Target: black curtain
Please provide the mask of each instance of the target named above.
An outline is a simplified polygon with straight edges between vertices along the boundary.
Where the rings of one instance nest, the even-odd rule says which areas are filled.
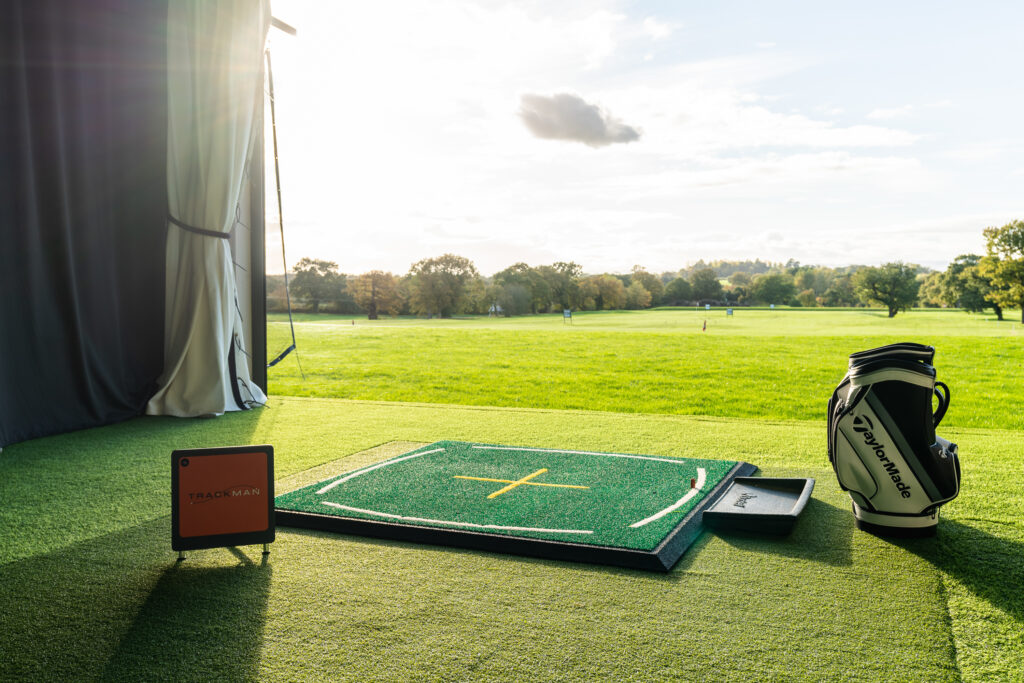
[[[163,352],[166,185],[166,0],[17,0],[4,4],[0,36],[0,446],[44,435],[109,423],[142,413],[162,368]]]

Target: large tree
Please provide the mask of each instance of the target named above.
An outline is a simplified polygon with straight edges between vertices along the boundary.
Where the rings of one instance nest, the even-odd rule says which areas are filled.
[[[666,285],[664,293],[664,301],[670,305],[683,305],[692,300],[692,288],[690,282],[682,277],[677,277]]]
[[[464,257],[451,254],[445,254],[439,257],[424,259],[414,264],[409,271],[410,306],[415,313],[430,316],[450,317],[463,311],[470,302],[467,294],[471,284],[479,275],[473,263]]]
[[[715,269],[711,268],[701,268],[693,273],[691,277],[692,298],[702,301],[721,301],[723,297],[723,288],[719,280]]]
[[[900,262],[891,262],[878,267],[864,267],[855,272],[852,279],[853,286],[860,299],[866,303],[877,302],[886,307],[890,318],[894,317],[898,312],[913,306],[917,300],[919,285],[916,267]]]
[[[983,230],[986,241],[987,256],[978,262],[978,272],[981,276],[989,279],[993,289],[985,296],[991,301],[1005,308],[1020,306],[1022,323],[1024,323],[1024,221],[1016,220],[998,228],[992,227]]]
[[[818,298],[815,294],[814,290],[809,288],[799,292],[794,296],[799,304],[804,307],[815,307],[818,303]]]
[[[757,275],[754,279],[751,288],[751,297],[757,301],[769,304],[780,304],[787,303],[794,298],[796,291],[793,278],[788,272],[774,272]]]
[[[377,320],[380,312],[386,312],[392,315],[397,314],[402,304],[397,279],[392,273],[373,270],[351,279],[348,283],[348,288],[356,303],[367,312],[368,319]]]
[[[981,312],[992,307],[999,321],[1003,319],[1002,306],[988,298],[994,288],[990,279],[979,272],[979,267],[982,257],[975,254],[964,254],[956,257],[948,266],[946,271],[942,273],[939,281],[941,286],[940,295],[944,303],[973,312]]]
[[[581,293],[595,310],[611,310],[624,308],[626,303],[626,290],[621,280],[612,275],[605,274],[586,277],[580,284]]]
[[[551,286],[539,271],[522,262],[519,262],[495,274],[493,278],[495,285],[506,287],[517,284],[529,293],[529,312],[536,313],[547,310],[552,299]]]
[[[475,277],[468,280],[464,296],[464,302],[463,311],[468,313],[477,314],[487,314],[493,303],[493,299],[489,294],[489,288],[482,277]]]
[[[551,304],[561,309],[576,309],[581,308],[579,281],[582,275],[582,267],[573,262],[557,262],[551,265],[539,266],[536,270],[548,284]]]
[[[831,268],[819,266],[803,266],[793,280],[798,292],[803,292],[809,289],[813,290],[815,297],[822,296],[827,290],[835,278],[837,274],[835,270]]]
[[[523,284],[511,283],[496,286],[493,294],[494,302],[497,307],[496,313],[500,311],[504,316],[523,315],[530,312],[532,300],[531,292]]]
[[[291,294],[298,298],[307,300],[311,303],[314,313],[319,312],[320,305],[327,301],[336,301],[340,299],[345,289],[345,279],[338,271],[338,263],[305,257],[295,264],[289,286]]]
[[[832,307],[841,306],[852,306],[858,303],[858,298],[852,282],[852,275],[849,273],[841,273],[836,275],[822,295],[822,303],[826,306]]]
[[[918,304],[923,307],[938,307],[945,303],[943,293],[943,272],[934,271],[926,274],[921,274],[917,277],[919,285],[918,298]]]
[[[643,285],[641,281],[634,279],[625,291],[626,295],[626,307],[633,310],[647,308],[651,305],[652,299],[652,295]]]
[[[631,284],[639,282],[650,295],[650,305],[655,306],[659,305],[663,302],[664,286],[659,277],[647,271],[640,265],[635,265],[632,270],[631,277]]]
[[[742,271],[737,271],[729,276],[728,281],[734,288],[737,287],[747,288],[752,284],[753,278],[749,273]]]
[[[744,271],[736,271],[728,277],[729,286],[725,291],[726,300],[730,303],[742,302],[746,302],[751,299],[750,292],[753,279],[749,273]]]

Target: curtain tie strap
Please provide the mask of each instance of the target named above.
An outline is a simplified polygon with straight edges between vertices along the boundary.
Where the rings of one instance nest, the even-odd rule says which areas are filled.
[[[222,232],[204,229],[187,224],[178,220],[169,213],[168,212],[167,217],[170,222],[189,232],[206,236],[224,239],[229,239],[231,236],[230,232]]]

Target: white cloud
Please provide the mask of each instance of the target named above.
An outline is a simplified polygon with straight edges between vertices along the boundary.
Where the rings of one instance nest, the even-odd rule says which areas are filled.
[[[943,158],[961,162],[989,162],[1004,157],[1010,157],[1019,158],[1020,153],[1024,148],[1024,139],[1007,139],[989,140],[960,145],[946,150],[939,155]]]
[[[905,192],[925,192],[934,187],[936,180],[918,160],[911,158],[862,156],[843,151],[828,151],[799,154],[731,157],[710,156],[692,160],[666,159],[659,164],[651,160],[638,162],[632,173],[605,177],[577,176],[577,182],[588,181],[593,197],[605,197],[611,202],[652,207],[676,202],[681,193],[713,199],[764,200],[801,202],[815,201],[834,192],[841,186],[848,192],[876,193],[896,189]],[[660,166],[669,167],[662,170],[641,170],[656,169]]]
[[[652,17],[644,18],[642,25],[644,30],[648,36],[655,40],[661,40],[670,36],[674,30],[674,26],[657,20]]]
[[[708,72],[703,72],[692,64],[646,76],[642,85],[633,85],[600,94],[603,100],[614,104],[615,110],[628,120],[644,121],[645,144],[672,150],[681,155],[708,154],[747,148],[828,148],[907,147],[920,140],[918,135],[892,127],[873,125],[844,126],[803,114],[777,111],[762,97],[750,91],[748,85],[731,83],[721,63],[708,64]],[[752,68],[762,68],[771,73],[773,67],[752,59]],[[734,61],[731,68],[743,71]]]
[[[903,118],[909,117],[913,110],[913,106],[908,104],[900,107],[892,108],[878,108],[871,111],[866,117],[873,120],[885,120]]]
[[[580,142],[595,148],[617,143],[634,142],[640,138],[640,132],[634,127],[624,124],[596,105],[587,102],[577,95],[566,93],[561,93],[550,96],[527,94],[521,96],[520,118],[533,135],[539,138]]]

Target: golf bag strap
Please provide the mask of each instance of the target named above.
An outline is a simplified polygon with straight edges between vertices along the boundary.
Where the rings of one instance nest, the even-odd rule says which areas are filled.
[[[948,408],[950,399],[950,393],[947,385],[939,381],[935,381],[934,395],[938,398],[939,404],[933,416],[933,424],[937,427],[944,416]]]

